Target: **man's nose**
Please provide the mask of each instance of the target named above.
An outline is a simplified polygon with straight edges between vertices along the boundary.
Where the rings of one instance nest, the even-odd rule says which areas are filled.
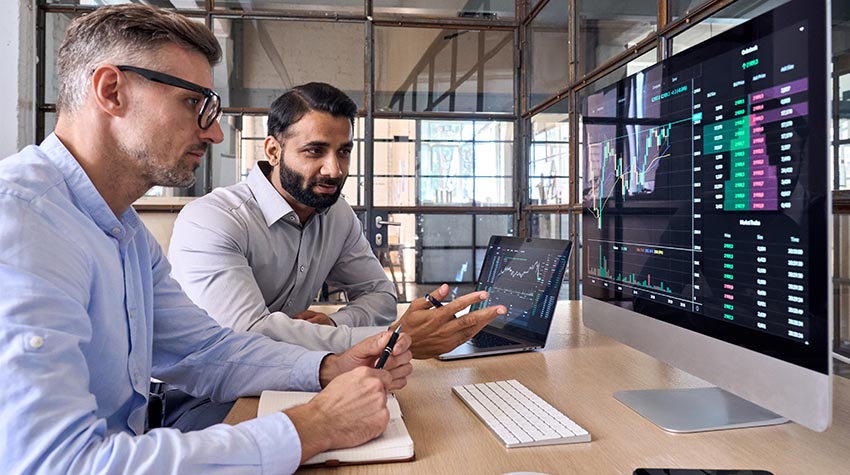
[[[223,142],[223,131],[220,125],[220,118],[215,120],[210,127],[206,129],[202,129],[201,139],[208,143],[217,144]]]

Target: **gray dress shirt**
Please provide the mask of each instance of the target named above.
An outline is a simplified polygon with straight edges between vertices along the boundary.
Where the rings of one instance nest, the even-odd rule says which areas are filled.
[[[253,331],[310,349],[341,352],[360,340],[380,332],[397,317],[395,290],[372,251],[362,231],[362,226],[350,206],[342,199],[327,209],[319,210],[303,225],[292,208],[273,186],[265,175],[271,170],[268,162],[258,162],[244,182],[217,190],[185,206],[176,220],[169,248],[169,258],[173,267],[172,274],[192,300],[223,325],[242,331]],[[351,303],[331,316],[338,328],[289,318],[308,308],[326,280],[333,287],[345,290]]]

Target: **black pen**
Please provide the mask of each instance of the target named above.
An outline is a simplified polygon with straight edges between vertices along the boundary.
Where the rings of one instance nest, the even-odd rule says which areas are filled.
[[[438,308],[443,307],[443,306],[442,302],[441,302],[435,298],[430,294],[426,294],[424,298],[434,307],[432,308]],[[452,316],[456,318],[455,314]]]
[[[442,302],[431,296],[431,294],[426,294],[424,298],[435,308],[438,308],[443,306]]]
[[[399,336],[402,324],[400,324],[392,334],[387,345],[383,351],[375,367],[377,369],[383,369],[386,362],[391,354]]]

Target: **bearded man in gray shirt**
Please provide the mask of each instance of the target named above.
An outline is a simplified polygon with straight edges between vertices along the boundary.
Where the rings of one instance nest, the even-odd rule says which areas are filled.
[[[252,331],[311,349],[341,352],[369,336],[379,333],[397,317],[395,292],[364,235],[360,222],[347,202],[338,199],[348,173],[356,106],[343,92],[325,83],[311,83],[291,89],[271,104],[264,148],[265,161],[258,162],[244,183],[218,189],[184,207],[176,221],[169,249],[172,273],[189,297],[223,325],[242,331]],[[440,308],[434,308],[424,299],[416,299],[398,322],[413,340],[411,349],[415,358],[428,358],[449,351],[470,338],[497,315],[507,313],[503,305],[485,308],[456,319],[452,316],[463,308],[486,298],[486,292],[471,292]],[[307,309],[324,282],[346,291],[351,303],[330,316]],[[449,291],[445,284],[430,295],[441,302]]]

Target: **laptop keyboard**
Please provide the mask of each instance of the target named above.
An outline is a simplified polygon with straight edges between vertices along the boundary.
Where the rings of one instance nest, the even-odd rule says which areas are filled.
[[[516,380],[509,380],[452,387],[453,392],[493,431],[507,448],[587,442],[591,440],[590,434],[572,420],[549,404]]]
[[[478,332],[469,342],[474,346],[480,348],[489,348],[497,346],[505,346],[517,344],[517,342],[500,336],[484,332]]]

